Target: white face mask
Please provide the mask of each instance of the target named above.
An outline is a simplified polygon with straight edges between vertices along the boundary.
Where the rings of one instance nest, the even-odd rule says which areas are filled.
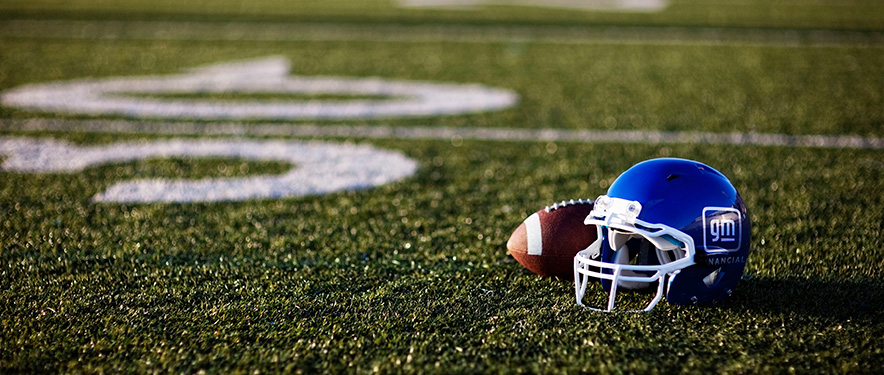
[[[695,245],[692,237],[678,230],[662,224],[648,223],[638,219],[642,207],[638,202],[604,196],[600,196],[596,201],[594,209],[586,219],[584,224],[597,226],[598,239],[586,249],[576,254],[574,262],[576,299],[578,304],[599,311],[614,311],[616,296],[618,288],[631,289],[645,288],[657,282],[657,292],[653,299],[644,309],[635,311],[650,311],[662,298],[665,292],[667,276],[675,275],[680,270],[694,264]],[[583,302],[589,281],[597,279],[610,280],[611,284],[606,308],[585,306]],[[644,240],[654,247],[653,254],[645,256],[656,256],[656,264],[630,264],[631,258],[627,244],[632,239]],[[598,259],[604,245],[610,246],[616,255],[612,262],[604,262]]]

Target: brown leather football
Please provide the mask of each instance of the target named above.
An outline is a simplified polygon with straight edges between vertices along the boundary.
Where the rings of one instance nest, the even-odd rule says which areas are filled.
[[[513,233],[507,243],[508,252],[521,264],[533,272],[544,277],[550,276],[565,279],[573,279],[573,258],[580,251],[588,247],[597,237],[596,226],[587,225],[583,222],[593,208],[593,201],[580,199],[560,202],[540,210],[525,219]]]

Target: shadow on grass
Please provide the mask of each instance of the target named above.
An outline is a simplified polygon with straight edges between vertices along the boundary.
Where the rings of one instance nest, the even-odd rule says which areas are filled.
[[[810,279],[751,277],[743,280],[738,288],[739,292],[730,308],[738,310],[761,311],[770,313],[803,315],[837,319],[859,319],[879,321],[884,320],[884,282],[872,279],[867,282],[814,280]]]

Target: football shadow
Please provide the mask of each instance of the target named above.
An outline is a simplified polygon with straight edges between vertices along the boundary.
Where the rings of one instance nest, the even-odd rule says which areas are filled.
[[[789,278],[770,278],[757,276],[743,279],[738,287],[738,291],[732,303],[728,303],[726,308],[738,311],[774,313],[779,314],[794,314],[839,319],[864,319],[879,320],[884,319],[884,282],[870,279],[868,283],[831,281]]]

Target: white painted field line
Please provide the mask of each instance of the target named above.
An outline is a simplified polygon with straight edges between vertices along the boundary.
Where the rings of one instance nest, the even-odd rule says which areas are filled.
[[[884,47],[884,32],[872,31],[824,30],[751,29],[698,27],[600,26],[490,26],[433,24],[415,25],[364,25],[321,23],[256,23],[236,22],[224,23],[184,21],[111,21],[43,20],[0,20],[0,36],[12,37],[102,40],[252,41],[334,41],[411,42],[502,43],[514,42],[558,44],[639,44],[662,45],[749,45],[799,47],[848,45],[853,46]]]
[[[0,130],[15,131],[71,131],[105,133],[161,134],[182,135],[214,135],[353,138],[394,139],[450,140],[455,141],[470,140],[522,142],[635,143],[664,144],[717,144],[747,146],[775,146],[821,148],[884,149],[884,138],[870,138],[855,136],[813,135],[797,135],[754,133],[669,132],[644,130],[626,131],[547,129],[483,128],[461,128],[420,126],[275,124],[261,123],[253,124],[170,122],[154,122],[111,120],[28,119],[24,120],[0,120]]]
[[[407,8],[423,8],[456,9],[467,10],[481,8],[488,5],[507,6],[516,6],[550,8],[558,8],[576,10],[598,10],[651,13],[660,11],[668,6],[669,0],[503,0],[398,0],[399,6]]]

